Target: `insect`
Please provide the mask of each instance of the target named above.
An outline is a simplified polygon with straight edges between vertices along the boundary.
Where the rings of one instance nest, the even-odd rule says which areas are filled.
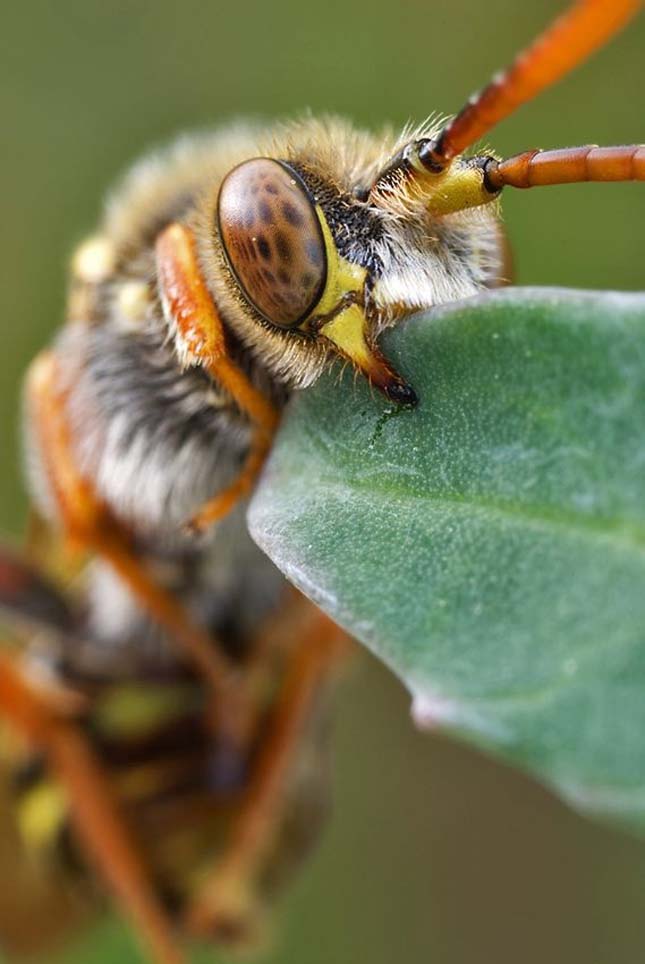
[[[2,655],[0,712],[24,745],[13,751],[17,806],[28,837],[63,842],[75,861],[85,862],[118,898],[157,964],[183,960],[178,941],[182,931],[226,942],[248,935],[284,864],[303,853],[322,812],[324,735],[320,697],[343,649],[336,628],[287,588],[281,576],[247,539],[243,503],[254,487],[289,395],[308,386],[338,358],[350,364],[394,403],[414,408],[420,399],[378,348],[380,333],[413,313],[502,284],[508,274],[497,200],[502,190],[585,180],[645,180],[645,148],[638,146],[530,151],[505,159],[465,152],[503,118],[573,68],[626,23],[640,5],[632,0],[580,0],[449,122],[400,136],[362,133],[339,120],[305,120],[268,130],[246,127],[180,142],[134,168],[110,202],[99,230],[73,258],[67,324],[30,368],[25,389],[27,472],[39,521],[30,542],[32,557],[66,584],[66,594],[46,580],[32,564],[5,552],[0,564],[0,600],[28,640],[19,657]]]

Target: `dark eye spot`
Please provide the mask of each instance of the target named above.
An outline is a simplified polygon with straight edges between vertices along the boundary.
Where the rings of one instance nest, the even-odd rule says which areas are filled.
[[[323,262],[323,248],[317,239],[308,239],[305,244],[306,253],[309,260],[315,268],[319,268]]]
[[[265,280],[271,284],[275,284],[275,276],[272,271],[267,268],[263,268],[262,273]]]
[[[257,246],[260,254],[264,260],[269,261],[271,260],[271,251],[269,243],[264,235],[259,235],[257,239]]]
[[[301,283],[303,287],[307,289],[312,286],[315,280],[315,276],[310,272],[304,272],[301,276]]]
[[[284,233],[280,231],[275,231],[274,236],[274,241],[279,258],[283,261],[288,263],[291,259],[291,247]]]
[[[285,285],[289,284],[290,278],[290,274],[283,268],[278,269],[278,278],[281,283]]]
[[[265,192],[272,195],[279,195],[279,189],[272,180],[267,183],[265,183],[264,188]]]
[[[304,218],[293,204],[286,200],[282,205],[282,212],[285,219],[291,226],[299,228],[304,225]]]
[[[266,201],[261,199],[258,206],[259,210],[260,217],[265,224],[269,225],[273,224],[273,212],[271,207]]]

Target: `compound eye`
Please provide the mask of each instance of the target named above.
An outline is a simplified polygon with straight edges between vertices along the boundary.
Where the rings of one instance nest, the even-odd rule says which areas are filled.
[[[227,260],[245,296],[261,315],[275,326],[296,327],[311,313],[320,299],[326,282],[327,262],[322,229],[311,198],[306,187],[297,173],[282,163],[268,158],[258,158],[242,163],[228,174],[221,185],[218,202],[219,230]]]

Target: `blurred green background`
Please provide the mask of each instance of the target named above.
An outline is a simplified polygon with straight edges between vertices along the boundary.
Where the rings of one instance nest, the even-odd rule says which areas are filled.
[[[349,0],[306,5],[284,0],[217,3],[128,0],[65,0],[57,4],[28,0],[5,6],[0,47],[0,111],[3,119],[1,268],[0,300],[5,351],[0,388],[0,532],[17,537],[26,515],[18,459],[19,383],[29,360],[63,318],[66,261],[74,244],[93,226],[105,188],[141,152],[182,130],[217,124],[238,115],[273,117],[310,109],[347,114],[360,124],[373,125],[454,110],[558,10],[559,3],[519,4],[510,0],[387,3],[382,0]],[[407,717],[408,700],[396,682],[366,656],[359,660],[338,698],[336,812],[322,844],[287,899],[274,950],[263,962],[407,964],[536,964],[544,962],[632,964],[645,958],[645,845],[578,817],[532,782],[439,735],[415,734]],[[624,288],[642,288],[645,192],[643,185],[588,185],[514,194],[504,199],[519,283]],[[490,140],[502,154],[536,146],[639,141],[643,136],[642,58],[645,41],[645,20],[641,20],[579,72],[500,127]],[[63,960],[95,964],[138,959],[123,927],[107,922],[98,932],[88,933]]]

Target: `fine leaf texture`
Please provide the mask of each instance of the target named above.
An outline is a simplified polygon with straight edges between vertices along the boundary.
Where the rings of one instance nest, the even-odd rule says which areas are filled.
[[[645,830],[645,296],[518,287],[409,319],[383,338],[382,347],[421,397],[416,410],[397,410],[348,369],[338,367],[293,400],[249,512],[250,529],[256,541],[297,586],[390,666],[412,693],[414,718],[423,726],[446,728],[542,778],[577,807]]]

